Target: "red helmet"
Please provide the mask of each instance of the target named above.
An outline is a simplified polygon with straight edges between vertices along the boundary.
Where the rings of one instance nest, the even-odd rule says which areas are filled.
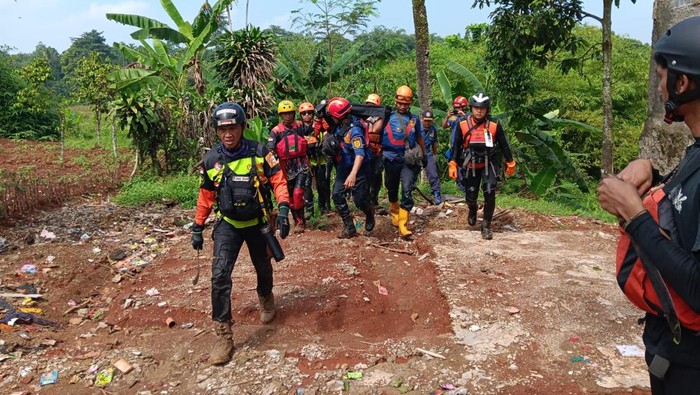
[[[466,107],[468,104],[468,102],[466,98],[462,96],[457,96],[452,103],[454,108],[461,107]]]
[[[347,99],[340,97],[335,97],[330,100],[327,105],[327,110],[328,114],[337,119],[342,119],[350,113],[351,108],[351,104]]]

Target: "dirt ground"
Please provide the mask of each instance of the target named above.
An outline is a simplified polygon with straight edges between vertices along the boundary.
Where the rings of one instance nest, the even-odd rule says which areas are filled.
[[[31,319],[0,325],[0,387],[3,393],[337,394],[465,394],[648,394],[648,379],[642,357],[622,356],[617,346],[641,346],[640,313],[627,302],[614,281],[615,227],[589,219],[538,215],[516,209],[498,210],[493,241],[482,240],[477,229],[466,226],[466,207],[457,203],[439,207],[422,205],[423,214],[412,216],[415,241],[402,241],[386,216],[380,216],[374,234],[339,241],[340,220],[336,215],[315,220],[313,229],[282,241],[287,259],[273,264],[278,315],[270,325],[259,324],[254,271],[244,248],[234,271],[233,313],[236,351],[231,364],[213,368],[206,362],[214,339],[210,317],[210,268],[212,243],[206,230],[205,248],[198,260],[184,225],[191,221],[194,212],[173,207],[125,208],[112,205],[104,198],[80,197],[61,207],[32,214],[0,228],[0,293],[41,293],[29,306],[22,297],[5,297],[4,318],[13,317],[11,310],[28,309]],[[56,370],[57,383],[40,386],[41,379]],[[133,368],[126,374],[113,366],[120,358]],[[95,382],[112,369],[111,381],[100,386]],[[198,284],[192,285],[199,264],[202,270]]]

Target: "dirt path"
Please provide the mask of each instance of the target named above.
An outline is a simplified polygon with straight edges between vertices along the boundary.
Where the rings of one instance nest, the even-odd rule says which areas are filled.
[[[337,217],[327,218],[318,228],[282,241],[288,258],[275,265],[275,290],[279,315],[271,325],[259,325],[254,274],[246,251],[242,253],[234,273],[234,338],[237,349],[233,362],[219,369],[206,364],[212,340],[209,298],[210,239],[204,247],[200,283],[192,285],[197,260],[182,225],[190,220],[191,212],[162,208],[137,210],[121,208],[93,200],[80,204],[41,214],[1,231],[5,241],[0,254],[1,292],[13,292],[23,284],[32,284],[43,296],[33,307],[43,309],[37,316],[60,324],[55,328],[38,325],[1,325],[0,386],[9,392],[96,393],[95,375],[121,358],[134,368],[127,374],[117,371],[104,391],[115,393],[325,394],[342,392],[344,384],[351,394],[426,394],[448,383],[471,394],[592,393],[646,393],[647,378],[641,357],[621,357],[616,345],[641,345],[641,327],[635,323],[640,314],[627,303],[613,280],[614,227],[585,219],[547,217],[514,210],[498,218],[494,240],[482,241],[477,230],[464,229],[464,206],[426,209],[424,217],[415,217],[416,241],[399,241],[387,217],[380,217],[375,236],[341,240],[334,238],[340,227]],[[58,370],[58,383],[39,387],[40,376]],[[342,380],[348,371],[363,372],[360,380]],[[23,265],[35,264],[36,274],[22,273]],[[55,239],[42,238],[41,231],[54,232]],[[21,299],[9,299],[14,308],[21,308]],[[169,316],[176,322],[171,329],[164,324]],[[427,356],[419,348],[444,357]]]

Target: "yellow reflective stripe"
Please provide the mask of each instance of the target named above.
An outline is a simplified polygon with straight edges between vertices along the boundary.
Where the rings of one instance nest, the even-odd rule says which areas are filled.
[[[245,228],[257,225],[261,223],[261,219],[255,219],[247,221],[239,221],[233,220],[225,216],[222,216],[224,220],[236,228]]]

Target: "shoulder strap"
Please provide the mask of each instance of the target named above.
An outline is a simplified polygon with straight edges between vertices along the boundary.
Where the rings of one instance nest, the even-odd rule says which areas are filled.
[[[680,168],[680,165],[669,174],[668,180],[663,187],[664,191],[667,193],[693,175],[696,171],[700,169],[700,158],[697,158],[698,154],[700,150],[694,152],[692,156],[690,157],[682,168]]]

